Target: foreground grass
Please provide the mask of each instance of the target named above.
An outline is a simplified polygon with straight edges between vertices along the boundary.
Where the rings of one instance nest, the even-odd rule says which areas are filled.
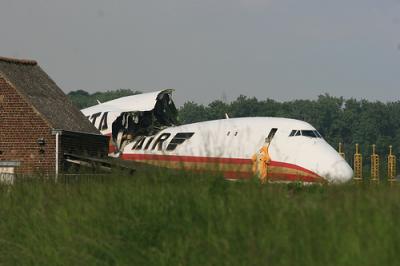
[[[261,186],[255,182],[227,182],[218,177],[184,176],[170,173],[130,177],[116,176],[105,178],[91,178],[69,183],[62,182],[30,181],[21,182],[10,188],[0,187],[0,264],[68,265],[272,265],[397,265],[400,242],[400,187],[392,187],[382,184],[378,186],[325,186],[269,185]]]

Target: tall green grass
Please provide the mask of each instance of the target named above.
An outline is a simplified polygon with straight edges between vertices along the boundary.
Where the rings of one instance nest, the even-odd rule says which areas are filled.
[[[34,180],[19,182],[12,187],[1,186],[0,193],[0,265],[10,265],[324,265],[397,265],[400,245],[400,187],[383,184],[377,185],[311,186],[273,184],[259,185],[256,181],[240,182],[228,182],[217,176],[181,175],[171,172],[163,172],[129,177],[116,174],[108,177],[91,177],[65,181],[61,179],[57,184],[43,180]]]

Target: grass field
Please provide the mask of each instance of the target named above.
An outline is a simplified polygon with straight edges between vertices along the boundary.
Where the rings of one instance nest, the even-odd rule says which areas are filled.
[[[165,172],[129,177],[118,175],[107,177],[86,177],[76,181],[54,183],[41,180],[20,182],[12,187],[0,187],[0,265],[236,265],[397,265],[400,246],[400,186],[376,185],[311,186],[272,184],[261,186],[256,181],[242,182],[226,182],[221,177],[196,175],[186,176]]]

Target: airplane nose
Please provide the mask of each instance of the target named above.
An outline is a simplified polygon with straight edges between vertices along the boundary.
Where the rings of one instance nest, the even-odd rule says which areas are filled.
[[[297,150],[295,164],[311,171],[329,183],[334,183],[336,184],[345,183],[351,180],[353,176],[353,171],[349,164],[338,153],[334,148],[324,141],[307,142],[305,141],[297,146]],[[306,149],[306,153],[301,151],[305,151]]]
[[[344,159],[340,158],[340,160],[338,160],[329,167],[328,173],[326,177],[329,182],[334,183],[345,183],[351,180],[353,176],[353,170],[350,166]]]
[[[326,145],[326,146],[319,147],[319,150],[315,150],[315,154],[320,154],[315,161],[314,165],[310,165],[309,169],[313,171],[321,177],[325,179],[329,183],[333,183],[338,184],[347,182],[351,180],[353,176],[353,171],[349,164],[330,146]]]

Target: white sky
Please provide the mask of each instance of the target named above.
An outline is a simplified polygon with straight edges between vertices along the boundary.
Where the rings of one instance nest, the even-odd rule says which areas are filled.
[[[225,96],[231,100],[242,94],[263,99],[268,97],[278,100],[315,98],[324,92],[336,96],[366,98],[371,100],[394,101],[400,100],[400,0],[145,0],[141,1],[129,0],[108,1],[102,0],[0,0],[0,56],[7,56],[36,59],[42,67],[65,91],[83,89],[91,92],[122,88],[150,91],[162,88],[176,88],[175,98],[178,105],[189,99],[203,104]]]

